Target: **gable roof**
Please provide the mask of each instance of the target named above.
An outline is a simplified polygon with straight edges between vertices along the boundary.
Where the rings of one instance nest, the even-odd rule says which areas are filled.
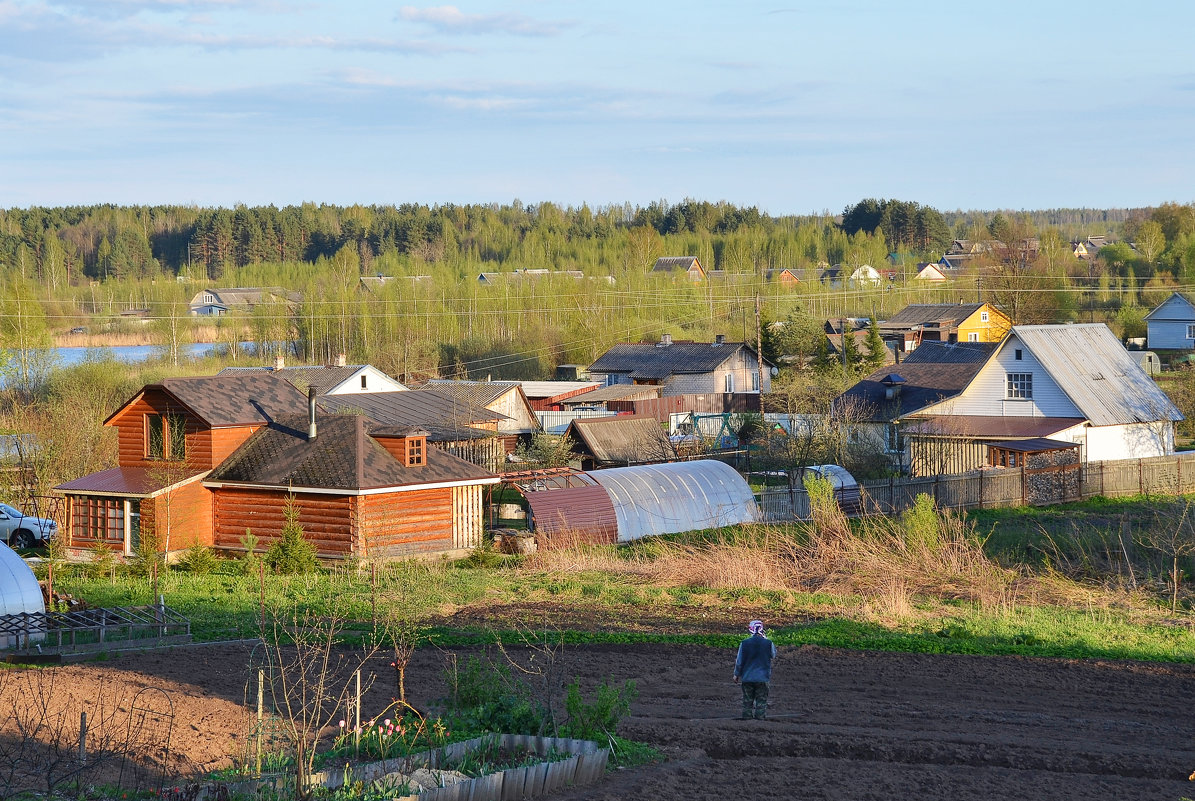
[[[363,393],[322,397],[319,401],[319,408],[329,413],[348,413],[359,411],[380,425],[393,426],[418,426],[427,430],[431,441],[453,441],[476,438],[488,435],[470,426],[477,424],[495,423],[508,418],[503,414],[470,404],[460,402],[431,392],[410,391],[404,392]]]
[[[148,391],[160,390],[168,394],[204,423],[213,428],[244,425],[264,424],[286,414],[305,413],[307,406],[307,397],[289,382],[271,373],[253,372],[236,374],[164,379],[158,383],[146,385],[133,399],[123,405],[104,422],[109,424],[123,414],[130,405]]]
[[[970,383],[996,351],[997,347],[994,343],[952,343],[926,342],[920,346],[902,363],[883,367],[869,375],[833,400],[833,406],[837,409],[846,404],[859,406],[866,418],[875,421],[895,420],[931,405],[959,395]],[[891,375],[904,380],[895,399],[887,399],[888,386],[882,382]]]
[[[704,273],[704,269],[696,256],[683,256],[681,257],[661,257],[657,259],[653,267],[653,272],[665,272],[678,270],[687,271],[695,266],[698,271]]]
[[[984,303],[974,303],[972,304],[910,304],[879,324],[883,328],[912,328],[928,325],[939,326],[944,323],[954,325],[961,324],[973,314],[988,305]]]
[[[658,385],[615,384],[596,389],[564,400],[561,404],[566,406],[598,404],[611,401],[651,399],[660,397],[663,388]]]
[[[281,487],[333,490],[348,492],[414,485],[453,483],[492,483],[498,479],[489,471],[436,448],[426,449],[426,465],[408,467],[395,458],[370,435],[377,428],[380,435],[387,432],[367,417],[356,415],[330,415],[317,418],[317,437],[310,441],[307,437],[308,418],[305,414],[284,416],[258,431],[207,477],[205,484],[232,483]]]
[[[745,348],[754,358],[755,350],[741,342],[709,343],[683,342],[674,341],[670,343],[616,344],[587,368],[592,373],[628,373],[632,379],[663,379],[674,374],[712,372]]]
[[[1167,396],[1145,372],[1104,324],[1087,324],[1014,326],[1010,337],[1001,344],[1002,349],[1015,337],[1033,354],[1071,401],[1093,425],[1113,425],[1164,420],[1175,421],[1185,419]]]
[[[1145,315],[1145,319],[1187,321],[1195,321],[1195,306],[1189,298],[1179,292],[1173,292],[1169,297]]]
[[[588,452],[597,463],[626,465],[666,461],[677,458],[676,450],[657,419],[645,416],[628,415],[622,416],[578,419],[571,422],[564,435],[576,441],[576,449]]]
[[[190,306],[211,305],[202,299],[204,294],[209,294],[213,297],[216,304],[228,307],[250,307],[264,303],[278,301],[285,301],[291,303],[301,302],[302,297],[299,292],[278,287],[230,287],[228,288],[209,288],[202,290],[191,299]]]
[[[217,375],[241,373],[257,371],[276,373],[301,389],[315,385],[318,394],[322,395],[354,377],[359,373],[370,368],[367,364],[341,366],[335,365],[311,366],[301,365],[278,368],[262,366],[258,367],[225,367]],[[386,376],[397,385],[404,388],[400,382]]]
[[[494,402],[510,391],[520,389],[520,381],[464,381],[440,379],[432,379],[421,386],[418,391],[433,393],[445,398],[455,399],[460,402],[483,408]]]
[[[549,381],[521,381],[520,383],[526,396],[530,399],[547,400],[584,394],[601,386],[599,382],[585,381],[571,381],[551,380]]]

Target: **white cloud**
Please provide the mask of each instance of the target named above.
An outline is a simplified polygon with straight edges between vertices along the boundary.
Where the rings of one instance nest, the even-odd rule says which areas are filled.
[[[555,36],[574,24],[568,21],[541,21],[519,14],[466,14],[454,5],[425,7],[403,6],[399,12],[399,17],[403,20],[425,24],[442,33],[459,34],[487,34],[500,33],[524,36]]]

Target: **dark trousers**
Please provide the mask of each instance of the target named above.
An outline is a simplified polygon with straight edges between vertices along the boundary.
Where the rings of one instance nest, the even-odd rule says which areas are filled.
[[[743,702],[742,718],[764,719],[766,715],[769,689],[767,682],[751,682],[741,681]]]

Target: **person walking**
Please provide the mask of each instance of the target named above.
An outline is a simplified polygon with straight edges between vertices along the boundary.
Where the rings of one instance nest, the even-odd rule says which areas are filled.
[[[741,682],[743,703],[742,712],[742,719],[765,719],[768,701],[772,662],[777,652],[774,644],[765,636],[764,625],[760,620],[753,620],[747,625],[751,636],[740,642],[733,677],[736,684]]]

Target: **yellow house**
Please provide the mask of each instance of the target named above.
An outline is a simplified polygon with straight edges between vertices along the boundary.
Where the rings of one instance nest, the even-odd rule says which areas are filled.
[[[879,325],[881,332],[886,338],[903,340],[905,352],[910,351],[923,341],[962,342],[1000,342],[1014,325],[1012,319],[990,303],[983,302],[971,304],[911,304]]]

